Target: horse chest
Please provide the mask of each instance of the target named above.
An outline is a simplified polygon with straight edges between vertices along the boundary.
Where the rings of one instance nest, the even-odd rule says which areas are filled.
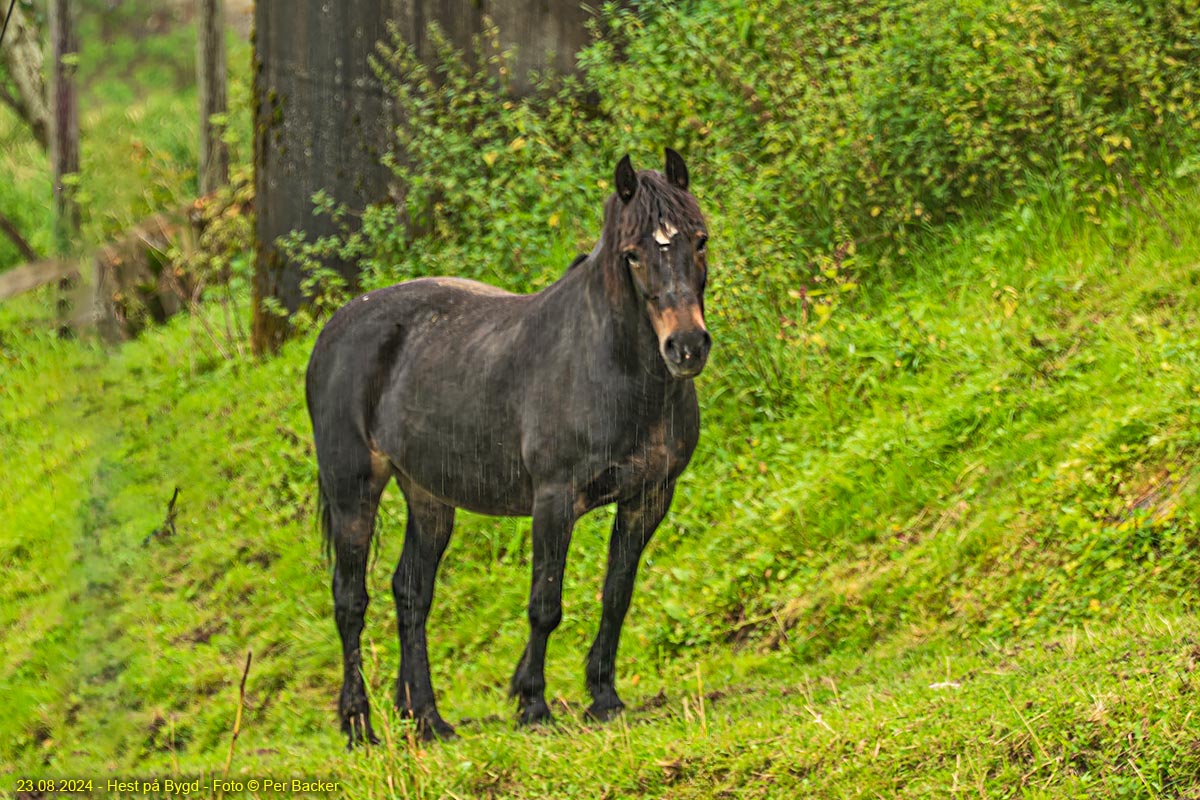
[[[638,434],[620,446],[602,451],[608,458],[599,458],[593,462],[589,478],[581,485],[575,512],[581,513],[615,501],[636,496],[644,492],[648,486],[655,486],[674,480],[682,472],[690,457],[696,438],[685,426],[673,428],[663,419],[638,430]]]
[[[683,443],[670,436],[665,421],[659,421],[642,436],[637,439],[634,445],[617,465],[633,479],[648,479],[654,482],[665,480],[669,477],[673,467],[680,459]]]

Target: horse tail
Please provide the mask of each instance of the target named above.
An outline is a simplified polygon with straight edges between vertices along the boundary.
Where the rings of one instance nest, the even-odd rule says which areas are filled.
[[[317,499],[317,519],[322,537],[323,554],[327,565],[332,564],[334,547],[332,531],[332,512],[328,495],[318,474],[317,485],[318,490]]]

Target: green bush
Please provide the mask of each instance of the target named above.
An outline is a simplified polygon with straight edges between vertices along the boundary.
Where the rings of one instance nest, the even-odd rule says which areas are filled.
[[[346,248],[366,266],[369,286],[429,273],[456,273],[527,291],[545,285],[596,238],[613,165],[627,151],[639,167],[658,167],[664,144],[681,149],[693,167],[694,188],[710,217],[714,253],[712,327],[745,378],[738,391],[780,402],[796,396],[796,350],[822,355],[833,310],[878,269],[895,269],[923,230],[997,202],[1024,204],[1051,190],[1098,222],[1101,207],[1176,164],[1186,171],[1200,137],[1200,4],[1192,0],[1152,3],[923,0],[797,3],[708,0],[650,10],[604,9],[594,44],[579,55],[580,77],[540,76],[534,96],[513,100],[506,89],[510,60],[491,33],[478,43],[471,67],[433,30],[439,54],[432,67],[420,63],[406,47],[382,48],[378,67],[399,106],[401,158],[391,162],[404,192],[401,210],[375,208]],[[899,356],[913,368],[921,358],[915,350]]]

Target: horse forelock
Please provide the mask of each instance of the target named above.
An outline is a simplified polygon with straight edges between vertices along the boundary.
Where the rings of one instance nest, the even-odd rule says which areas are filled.
[[[704,228],[704,218],[696,199],[688,192],[672,184],[657,170],[638,171],[638,187],[630,201],[624,204],[615,192],[605,203],[604,224],[601,236],[601,248],[604,252],[606,283],[610,292],[616,292],[623,282],[617,279],[622,249],[648,235],[662,235],[664,231],[690,233]]]
[[[618,235],[622,244],[637,240],[650,233],[664,229],[691,232],[703,226],[704,222],[698,203],[690,193],[672,184],[660,172],[649,170],[638,172],[638,188],[629,203],[620,208],[616,221]]]
[[[659,230],[693,232],[704,227],[703,215],[694,196],[672,184],[659,171],[645,170],[638,173],[638,188],[628,203],[623,203],[615,193],[606,201],[602,237],[611,255],[616,255],[621,248]]]

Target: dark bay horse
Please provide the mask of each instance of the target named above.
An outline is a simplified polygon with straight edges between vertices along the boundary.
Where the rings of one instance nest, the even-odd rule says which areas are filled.
[[[699,414],[693,379],[704,367],[712,340],[703,324],[707,231],[681,156],[668,148],[664,173],[634,170],[627,155],[618,165],[599,243],[554,284],[536,294],[518,295],[459,278],[420,278],[362,295],[337,312],[321,332],[309,362],[306,388],[318,459],[321,520],[334,559],[333,596],[345,667],[338,714],[351,743],[374,740],[361,670],[360,641],[368,599],[364,578],[378,504],[388,480],[395,478],[406,499],[408,514],[403,549],[392,583],[402,652],[395,702],[427,739],[455,735],[437,711],[428,662],[426,628],[439,563],[452,531],[456,507],[488,515],[533,516],[532,586],[527,610],[531,636],[510,684],[522,724],[550,721],[543,676],[547,639],[561,620],[562,577],[574,522],[590,509],[616,502],[598,632],[585,664],[591,717],[605,720],[623,707],[614,686],[615,656],[641,553],[668,510],[677,481],[699,440]]]

